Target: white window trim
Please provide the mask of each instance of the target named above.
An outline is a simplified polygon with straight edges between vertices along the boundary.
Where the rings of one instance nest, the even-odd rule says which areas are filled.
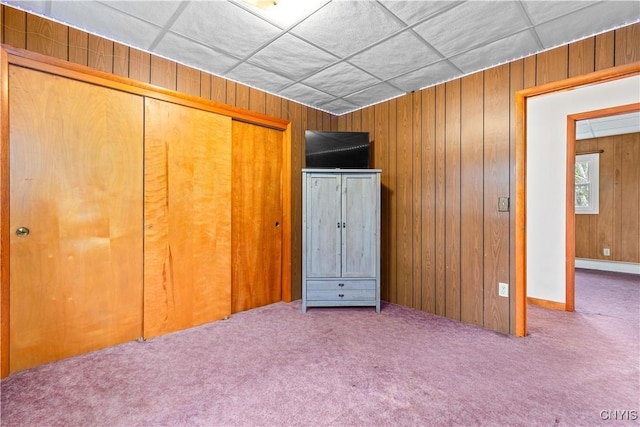
[[[582,154],[576,155],[576,162],[585,162],[589,163],[589,167],[590,193],[590,205],[586,207],[575,206],[575,214],[599,214],[599,153],[592,153],[590,154]]]

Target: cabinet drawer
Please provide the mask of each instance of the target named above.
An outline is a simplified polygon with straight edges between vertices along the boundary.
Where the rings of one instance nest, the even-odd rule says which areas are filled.
[[[306,284],[307,292],[314,290],[375,290],[376,286],[376,280],[359,280],[345,279],[341,280],[335,279],[337,280],[326,280],[322,281],[314,280],[307,280]]]
[[[307,289],[307,300],[310,301],[375,301],[376,297],[375,289],[362,289],[340,290],[311,290]]]

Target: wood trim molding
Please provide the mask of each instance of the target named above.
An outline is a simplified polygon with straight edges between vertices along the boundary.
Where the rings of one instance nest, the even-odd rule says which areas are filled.
[[[207,111],[230,117],[236,120],[285,131],[289,121],[242,109],[217,102],[170,90],[160,87],[104,72],[81,65],[6,45],[2,45],[2,50],[6,51],[9,64],[17,65],[111,88]]]
[[[291,124],[289,124],[283,134],[283,156],[281,176],[282,188],[283,217],[282,256],[281,282],[282,301],[291,302],[292,298],[292,247],[291,243],[292,235],[292,212],[291,171]]]
[[[9,85],[7,53],[0,48],[0,199],[3,203],[0,203],[0,378],[5,378],[9,373],[9,299],[10,295],[9,284],[9,202],[9,128],[8,111],[9,107],[8,96],[8,89]]]
[[[640,61],[633,63],[610,68],[566,79],[528,88],[516,92],[525,98],[536,96],[548,93],[572,89],[581,86],[604,82],[632,76],[640,73]]]
[[[534,306],[560,311],[571,311],[566,309],[566,307],[564,303],[547,300],[530,297],[527,297],[527,303]]]
[[[527,311],[526,260],[526,157],[527,149],[526,130],[527,98],[548,93],[569,90],[581,86],[615,80],[640,74],[640,61],[625,65],[614,67],[591,73],[518,91],[515,95],[516,119],[516,160],[515,185],[516,191],[515,212],[515,244],[516,250],[514,263],[516,267],[515,278],[515,336],[527,336]],[[611,109],[599,110],[600,116],[611,115]],[[587,118],[580,114],[572,115],[575,120]]]
[[[527,336],[527,306],[526,283],[526,98],[522,91],[518,91],[515,98],[516,116],[515,181],[516,194],[515,203],[515,284],[515,335],[519,337]]]
[[[575,177],[574,170],[575,166],[576,144],[576,121],[591,119],[628,113],[636,111],[640,111],[640,103],[634,103],[619,106],[596,110],[577,113],[567,116],[567,132],[566,147],[567,151],[566,166],[567,175],[566,178],[566,211],[565,274],[565,310],[570,312],[575,311],[575,208],[574,197]]]
[[[575,175],[574,171],[575,167],[575,159],[576,131],[575,120],[567,117],[567,125],[566,148],[567,152],[566,163],[566,191],[565,250],[565,307],[566,311],[574,311],[575,307],[575,206],[574,199]]]

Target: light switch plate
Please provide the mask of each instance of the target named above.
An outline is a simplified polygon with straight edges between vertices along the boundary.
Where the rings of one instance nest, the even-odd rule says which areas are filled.
[[[498,200],[498,211],[501,212],[508,212],[509,210],[509,198],[507,197],[499,197]]]

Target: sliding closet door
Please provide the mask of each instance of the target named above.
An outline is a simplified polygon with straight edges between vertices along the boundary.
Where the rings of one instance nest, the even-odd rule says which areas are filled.
[[[231,118],[154,99],[145,99],[145,178],[144,273],[144,336],[148,338],[223,318],[230,314],[231,269]]]
[[[235,121],[233,125],[233,194],[232,209],[233,227],[232,250],[232,312],[238,312],[280,301],[282,297],[282,226],[283,217],[282,194],[282,147],[283,135],[281,131]]]
[[[142,269],[143,99],[138,96],[16,66],[9,67],[10,160],[10,372],[136,339],[142,334]]]

